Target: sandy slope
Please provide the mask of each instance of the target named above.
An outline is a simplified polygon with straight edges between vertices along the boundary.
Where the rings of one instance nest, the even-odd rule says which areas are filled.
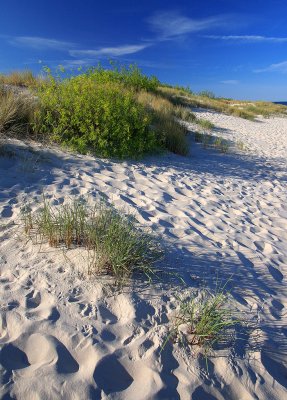
[[[286,187],[287,119],[277,118],[253,122],[209,112],[200,113],[215,123],[221,136],[246,141],[250,149],[248,153],[222,155],[218,152],[202,149],[193,142],[189,158],[171,155],[147,159],[141,162],[115,162],[100,160],[87,156],[76,156],[53,149],[49,150],[33,145],[33,153],[18,143],[10,144],[17,154],[16,158],[0,157],[0,385],[0,397],[6,399],[138,399],[245,399],[282,399],[286,396],[287,378],[286,278],[287,262],[287,192]],[[133,211],[143,225],[154,226],[168,252],[163,268],[181,273],[190,289],[177,289],[176,281],[167,275],[150,287],[140,280],[135,280],[121,291],[115,291],[111,281],[102,277],[87,282],[79,274],[86,262],[72,252],[63,255],[62,251],[32,245],[24,236],[20,224],[20,208],[28,199],[34,209],[39,206],[42,190],[54,205],[79,195],[95,198],[104,196],[118,207],[123,206]],[[208,362],[208,372],[203,356],[187,355],[176,345],[168,344],[160,355],[160,348],[167,332],[167,325],[177,304],[174,294],[203,287],[214,288],[217,276],[224,282],[233,274],[231,294],[236,308],[261,328],[256,332],[245,330],[233,349],[220,349]]]

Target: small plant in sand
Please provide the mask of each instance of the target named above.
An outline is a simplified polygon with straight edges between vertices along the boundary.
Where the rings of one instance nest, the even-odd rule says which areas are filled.
[[[215,141],[214,142],[214,147],[219,149],[221,152],[226,153],[228,152],[229,146],[228,141],[221,137],[216,137]]]
[[[192,296],[187,299],[178,298],[179,305],[179,309],[175,316],[170,332],[164,343],[163,348],[170,339],[178,341],[184,346],[190,347],[197,346],[206,354],[218,343],[228,343],[234,330],[234,326],[241,323],[240,320],[234,317],[234,312],[231,308],[228,300],[228,296],[224,291],[224,287],[219,289],[213,294],[206,290],[202,292],[200,296]]]
[[[240,141],[239,140],[236,144],[237,148],[241,151],[243,151],[247,149],[247,148],[244,142]]]
[[[81,247],[87,250],[89,254],[88,274],[108,273],[120,280],[130,277],[134,271],[140,271],[150,278],[155,273],[152,267],[162,256],[162,251],[153,234],[139,227],[133,216],[124,213],[105,203],[101,202],[91,207],[82,199],[76,200],[70,203],[53,207],[44,199],[43,209],[33,215],[29,207],[24,208],[22,212],[24,227],[26,233],[39,239],[41,243],[47,241],[51,247],[63,247],[67,249]]]
[[[194,133],[194,138],[195,142],[200,143],[202,143],[203,139],[203,133],[196,131]]]
[[[188,122],[196,122],[197,120],[196,116],[195,115],[189,108],[181,106],[174,106],[173,114],[178,118]]]
[[[196,118],[196,121],[195,122],[203,128],[208,130],[212,130],[215,126],[213,123],[206,119],[204,119]]]
[[[207,148],[212,144],[213,136],[209,134],[205,133],[202,138],[202,143],[204,148]]]

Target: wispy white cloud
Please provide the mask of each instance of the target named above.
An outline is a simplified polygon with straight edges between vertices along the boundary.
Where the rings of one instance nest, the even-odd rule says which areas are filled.
[[[235,85],[239,84],[239,80],[235,80],[231,79],[229,80],[224,80],[220,82],[220,83],[228,85]]]
[[[277,72],[287,74],[287,61],[284,61],[279,63],[273,64],[265,68],[261,69],[257,69],[252,72],[254,72],[258,73],[265,72]]]
[[[19,46],[27,47],[37,49],[44,49],[63,50],[67,50],[67,48],[70,48],[75,46],[75,44],[70,42],[62,41],[54,39],[45,38],[41,37],[29,36],[15,36],[17,37],[12,37],[8,38],[8,42],[11,44]]]
[[[136,53],[150,46],[150,42],[145,44],[133,45],[125,45],[114,47],[105,47],[97,49],[79,50],[71,50],[70,49],[69,54],[74,57],[83,57],[81,56],[88,57],[110,56],[119,56]]]
[[[257,35],[227,35],[223,36],[213,35],[206,35],[203,37],[210,39],[221,40],[226,41],[247,42],[254,43],[267,42],[278,43],[282,43],[287,42],[287,37],[272,37]]]
[[[190,33],[197,32],[224,25],[227,23],[227,17],[222,16],[218,16],[210,17],[202,19],[193,19],[182,15],[176,12],[162,12],[152,15],[148,20],[151,30],[158,35],[158,39],[165,40],[174,38]]]

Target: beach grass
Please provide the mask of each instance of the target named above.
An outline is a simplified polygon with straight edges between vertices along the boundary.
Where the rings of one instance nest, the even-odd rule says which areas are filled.
[[[20,71],[13,71],[7,74],[0,74],[0,84],[9,85],[20,87],[25,87],[32,88],[38,85],[39,81],[40,78],[36,77],[34,73],[30,70],[22,70],[24,71],[18,70]]]
[[[31,124],[33,119],[34,106],[34,102],[29,98],[23,96],[19,96],[10,91],[6,91],[0,88],[0,136],[17,136],[24,137],[28,135],[32,132],[32,128]]]
[[[250,120],[254,120],[258,116],[269,117],[273,115],[286,115],[287,111],[287,107],[279,104],[275,104],[271,102],[257,101],[252,102],[248,101],[241,101],[217,97],[212,92],[200,92],[197,94],[183,88],[178,88],[165,85],[160,85],[157,90],[162,96],[168,99],[174,104],[180,105],[196,109],[197,108],[204,108]]]
[[[56,143],[81,153],[90,153],[100,157],[124,159],[129,158],[139,158],[147,154],[156,153],[166,150],[185,156],[189,154],[188,129],[186,122],[193,122],[208,132],[200,139],[205,147],[212,146],[218,148],[223,152],[228,151],[228,143],[223,140],[209,140],[208,134],[216,127],[210,121],[198,117],[192,112],[193,108],[205,108],[251,120],[255,120],[257,116],[286,115],[287,106],[264,102],[248,102],[216,97],[212,92],[204,91],[197,94],[187,88],[162,84],[156,77],[143,74],[139,68],[134,65],[127,67],[113,63],[110,69],[104,69],[100,65],[74,74],[61,69],[53,73],[47,68],[45,76],[37,77],[30,71],[15,71],[5,75],[0,75],[0,134],[26,136]],[[21,93],[16,94],[9,85],[29,88],[32,96],[25,96]]]
[[[22,217],[25,233],[31,237],[35,237],[37,242],[43,243],[47,242],[52,247],[61,247],[67,249],[82,248],[88,251],[90,260],[87,269],[89,275],[106,273],[114,277],[118,280],[123,280],[132,276],[133,272],[138,271],[144,273],[150,280],[154,273],[153,265],[162,257],[163,252],[155,235],[150,231],[141,228],[132,215],[126,213],[122,210],[117,210],[112,206],[101,201],[91,206],[82,198],[57,206],[51,206],[44,197],[42,208],[34,214],[28,204],[22,208]]]
[[[163,349],[169,340],[177,341],[187,348],[198,346],[207,355],[219,343],[229,343],[233,333],[235,325],[243,323],[236,315],[236,313],[232,308],[230,303],[228,294],[225,290],[225,286],[219,287],[213,293],[207,290],[203,290],[197,294],[193,294],[186,298],[176,296],[179,306],[171,325],[170,331],[162,347]]]

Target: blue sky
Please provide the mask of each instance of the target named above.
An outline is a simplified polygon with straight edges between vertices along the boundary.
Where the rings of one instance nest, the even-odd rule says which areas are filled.
[[[195,91],[208,89],[214,91],[217,95],[245,99],[287,100],[287,0],[206,0],[196,1],[146,0],[142,1],[128,0],[68,0],[15,0],[1,2],[0,23],[0,72],[7,72],[12,70],[28,68],[38,72],[45,64],[53,68],[61,64],[68,68],[91,65],[95,65],[100,61],[105,64],[108,59],[115,59],[123,63],[137,63],[145,73],[156,75],[161,81],[173,84],[188,85]]]

